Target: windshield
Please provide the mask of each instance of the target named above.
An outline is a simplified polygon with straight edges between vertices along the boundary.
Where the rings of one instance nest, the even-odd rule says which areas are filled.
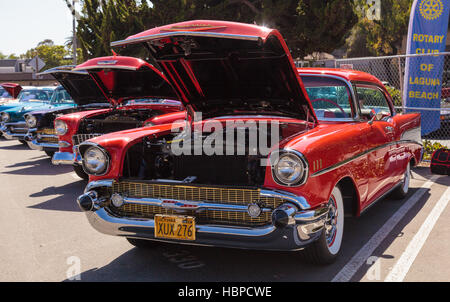
[[[62,104],[73,104],[74,102],[70,95],[68,93],[65,89],[56,89],[52,95],[51,99],[51,103]]]
[[[343,81],[324,76],[310,76],[300,75],[313,107],[316,115],[319,120],[334,120],[339,119],[344,120],[353,118],[355,114],[350,91],[348,85]]]
[[[52,93],[52,91],[48,90],[28,89],[24,89],[19,93],[18,98],[19,102],[36,101],[49,101]]]

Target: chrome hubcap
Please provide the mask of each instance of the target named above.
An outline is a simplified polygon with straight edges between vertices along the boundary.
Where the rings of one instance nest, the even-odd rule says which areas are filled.
[[[329,207],[327,218],[325,222],[325,233],[328,246],[334,245],[333,244],[336,236],[337,230],[337,218],[338,214],[337,210],[337,206],[333,196],[331,196],[331,197],[328,204],[328,209]]]

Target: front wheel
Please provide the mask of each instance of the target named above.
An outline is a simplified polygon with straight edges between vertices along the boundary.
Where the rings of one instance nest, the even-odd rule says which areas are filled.
[[[333,190],[329,199],[328,206],[328,213],[321,236],[314,242],[304,250],[305,256],[311,261],[317,264],[329,264],[334,262],[338,255],[341,247],[344,227],[344,209],[342,193],[340,188],[337,185]]]
[[[24,145],[28,145],[27,141],[25,140],[19,140],[20,143]]]
[[[85,173],[82,167],[83,166],[78,165],[74,165],[73,168],[74,171],[77,175],[78,176],[84,180],[89,180],[89,178],[88,174]]]

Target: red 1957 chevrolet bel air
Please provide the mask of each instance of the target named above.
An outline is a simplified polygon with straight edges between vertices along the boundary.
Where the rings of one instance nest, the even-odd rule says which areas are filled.
[[[279,31],[253,25],[219,21],[189,21],[148,30],[112,44],[117,47],[137,44],[149,50],[149,54],[167,78],[188,111],[187,119],[176,123],[111,133],[83,142],[79,147],[84,169],[90,176],[90,181],[78,202],[93,227],[102,233],[124,237],[135,246],[152,246],[160,241],[184,244],[270,250],[303,250],[314,262],[327,263],[334,261],[340,251],[344,232],[344,215],[357,216],[389,193],[401,198],[407,195],[411,168],[421,160],[420,127],[420,114],[396,114],[389,93],[377,78],[362,72],[334,69],[297,69]]]

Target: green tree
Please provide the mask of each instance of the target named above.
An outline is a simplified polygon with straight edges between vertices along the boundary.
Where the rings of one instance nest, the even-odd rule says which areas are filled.
[[[139,1],[133,0],[83,0],[82,16],[78,21],[77,32],[77,36],[83,56],[87,58],[102,56],[111,54],[110,46],[110,42],[115,40],[122,39],[132,34],[145,30],[144,22],[149,19],[150,13],[150,8],[146,0]]]
[[[35,48],[28,50],[25,54],[21,55],[21,58],[26,59],[30,59],[38,56],[44,61],[46,65],[42,71],[55,67],[63,65],[68,65],[72,63],[72,60],[68,57],[71,57],[71,51],[62,45],[54,45],[53,41],[49,40],[40,41]]]
[[[110,47],[110,42],[156,26],[195,19],[208,19],[225,20],[257,24],[279,29],[295,57],[302,57],[315,51],[323,52],[330,52],[344,44],[349,31],[357,21],[357,17],[354,11],[355,6],[353,0],[247,0],[152,0],[150,6],[148,0],[83,0],[82,18],[78,21],[77,34],[84,57],[88,58],[111,54]]]
[[[369,20],[364,14],[368,7],[365,0],[357,0],[357,5],[363,8],[359,13],[359,21],[355,30],[357,34],[355,37],[365,37],[365,47],[364,54],[369,53],[372,55],[393,55],[397,54],[401,48],[403,37],[407,34],[410,12],[413,0],[385,0],[381,1],[381,16],[380,20]],[[362,42],[356,38],[350,42],[349,56],[358,54],[361,50]]]

